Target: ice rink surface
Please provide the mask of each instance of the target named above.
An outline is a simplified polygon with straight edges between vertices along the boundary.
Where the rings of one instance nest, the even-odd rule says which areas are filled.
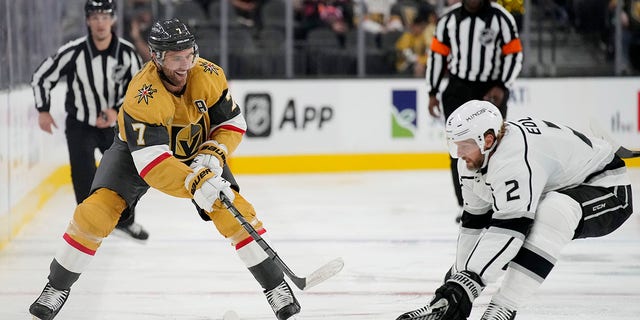
[[[454,222],[456,208],[448,171],[406,171],[333,174],[259,175],[237,175],[244,195],[255,207],[267,230],[267,240],[294,272],[303,277],[337,256],[344,259],[345,267],[337,276],[305,292],[295,290],[303,310],[296,319],[393,320],[401,313],[424,305],[439,285],[443,276],[453,261],[458,226]],[[144,244],[112,235],[107,238],[86,271],[72,289],[70,297],[56,320],[157,320],[161,319],[198,320],[221,319],[226,310],[234,310],[244,319],[275,319],[258,285],[237,257],[229,243],[220,236],[211,223],[201,221],[190,201],[171,197],[151,189],[137,208],[138,221],[150,232],[150,239]],[[603,238],[574,241],[567,247],[555,268],[531,302],[518,312],[517,320],[549,319],[564,320],[640,319],[640,216],[636,212],[622,228]],[[61,237],[76,205],[70,184],[58,192],[35,218],[0,254],[0,320],[30,319],[27,309],[45,285],[50,261],[63,240]],[[474,306],[470,319],[478,319],[496,288],[495,284],[487,287]],[[631,171],[636,211],[640,202],[640,170]]]

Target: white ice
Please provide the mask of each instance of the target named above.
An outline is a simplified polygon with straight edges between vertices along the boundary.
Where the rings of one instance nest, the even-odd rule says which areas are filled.
[[[334,257],[342,257],[346,263],[343,271],[333,278],[307,291],[295,291],[303,309],[298,319],[392,320],[402,313],[425,304],[452,262],[457,231],[454,219],[456,208],[448,170],[328,174],[264,175],[238,175],[242,192],[254,205],[267,230],[267,240],[296,274],[303,277]],[[150,239],[144,244],[111,235],[107,238],[86,271],[72,289],[70,297],[56,320],[92,319],[145,320],[168,319],[192,320],[221,319],[226,310],[234,310],[244,319],[275,319],[258,285],[237,257],[229,243],[219,236],[212,224],[201,221],[190,202],[150,190],[138,206],[138,221],[150,231]],[[530,303],[519,310],[517,319],[591,320],[640,318],[640,218],[636,212],[619,231],[602,238],[573,241],[563,252],[562,258]],[[61,242],[61,238],[75,206],[70,184],[58,192],[42,210],[0,254],[0,320],[31,319],[27,310],[46,282],[49,264]],[[478,319],[497,286],[491,284],[476,302],[470,319]],[[636,207],[640,200],[640,170],[634,169],[632,173]]]

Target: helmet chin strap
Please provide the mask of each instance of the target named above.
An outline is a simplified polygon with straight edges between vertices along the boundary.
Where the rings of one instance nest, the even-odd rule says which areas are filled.
[[[497,144],[497,139],[496,139],[490,148],[483,153],[484,159],[483,157],[483,162],[481,166],[482,169],[484,169],[488,164],[489,157],[496,147],[498,143]]]
[[[483,169],[487,166],[490,152],[488,152],[484,154],[483,162],[481,166],[481,169]]]

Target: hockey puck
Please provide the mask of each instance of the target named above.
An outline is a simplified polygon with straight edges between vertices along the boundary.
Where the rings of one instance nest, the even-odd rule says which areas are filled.
[[[222,318],[222,320],[241,320],[237,313],[231,310],[225,312]]]

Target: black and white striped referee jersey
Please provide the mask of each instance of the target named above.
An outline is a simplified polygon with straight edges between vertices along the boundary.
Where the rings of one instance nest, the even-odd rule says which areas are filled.
[[[33,75],[31,84],[33,88],[36,108],[40,111],[50,111],[50,93],[61,77],[66,76],[67,90],[65,101],[65,109],[70,117],[74,117],[79,121],[94,126],[97,118],[101,111],[111,108],[118,108],[122,104],[126,89],[131,79],[141,68],[142,62],[133,45],[129,42],[114,35],[108,47],[105,51],[98,51],[89,35],[71,41],[59,48],[56,54],[45,59],[36,70]]]
[[[428,85],[428,91],[430,95],[436,94],[448,68],[449,75],[464,80],[474,82],[498,82],[509,88],[517,77],[521,70],[523,57],[521,44],[516,24],[513,16],[500,5],[492,2],[475,14],[469,14],[460,2],[453,5],[439,18],[431,45],[426,74]]]

